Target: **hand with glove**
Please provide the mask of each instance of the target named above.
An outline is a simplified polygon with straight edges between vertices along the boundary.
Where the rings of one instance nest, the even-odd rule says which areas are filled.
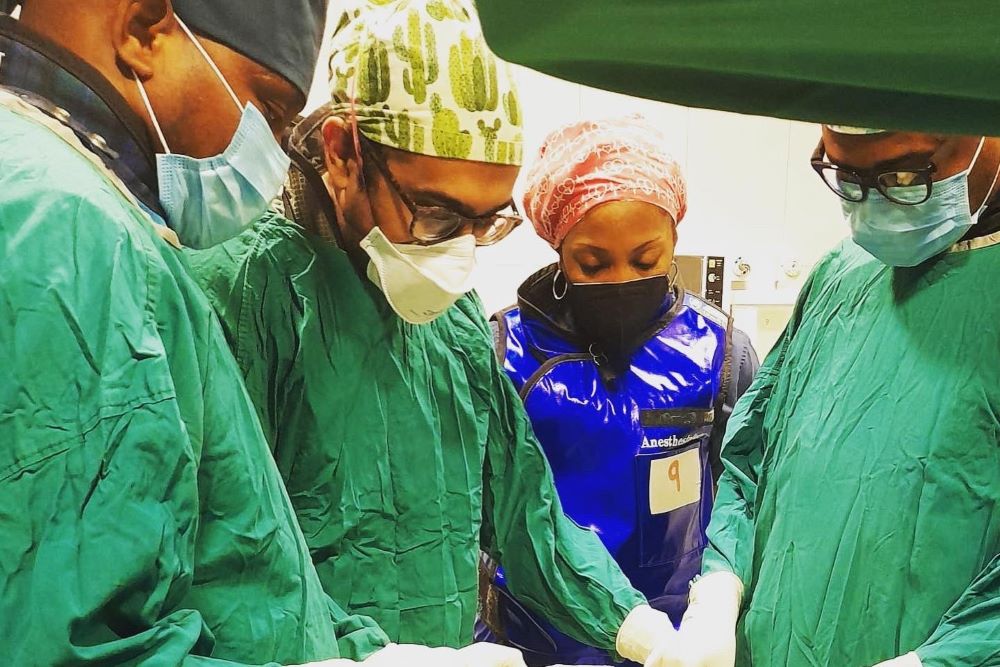
[[[616,649],[621,656],[634,662],[648,665],[647,660],[651,654],[662,652],[668,653],[676,648],[676,640],[677,632],[667,614],[656,610],[647,605],[642,605],[632,610],[619,629],[616,640]]]
[[[334,659],[302,665],[297,667],[487,667],[526,667],[520,651],[516,649],[488,643],[477,643],[461,649],[443,647],[433,648],[419,645],[391,644],[373,654],[362,662],[343,659]]]
[[[419,645],[399,644],[389,644],[360,662],[348,659],[333,659],[289,667],[467,667],[466,663],[459,658],[459,650],[451,648],[433,648]]]
[[[703,577],[692,585],[689,600],[689,606],[682,620],[681,627],[673,644],[658,646],[645,662],[645,667],[734,667],[736,651],[736,628],[743,591],[742,582],[733,574],[726,572],[716,572]]]
[[[473,644],[457,651],[464,667],[526,667],[521,651],[517,649],[496,644],[482,642]]]
[[[911,652],[903,656],[890,660],[879,663],[874,667],[922,667],[922,663],[919,657],[916,653]]]

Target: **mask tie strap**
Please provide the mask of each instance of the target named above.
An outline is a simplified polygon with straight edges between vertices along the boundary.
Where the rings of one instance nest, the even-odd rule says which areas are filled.
[[[978,160],[984,147],[986,138],[987,137],[983,136],[978,144],[977,149],[967,169],[970,171],[975,165]]]
[[[553,297],[558,301],[563,300],[567,295],[569,288],[569,284],[562,272],[561,267],[559,267],[553,279],[552,290]],[[564,282],[564,287],[561,294],[558,294],[556,288],[557,283],[560,277],[562,277]]]
[[[212,69],[221,82],[239,110],[243,112],[243,105],[228,82],[219,69],[214,61],[209,55],[201,43],[180,17],[175,14],[175,18],[182,29],[192,41],[200,53]]]
[[[992,182],[985,195],[985,199],[980,208],[985,207],[989,203],[991,194],[992,194],[997,183],[1000,178],[1000,160],[998,160],[997,170],[996,171]]]
[[[356,154],[358,161],[359,174],[362,188],[367,192],[367,184],[364,172],[364,159],[362,152],[357,109],[357,93],[356,95],[358,80],[361,76],[360,72],[351,80],[351,89],[349,93],[349,121],[351,125],[352,137]]]
[[[158,138],[165,152],[169,153],[171,152],[156,116],[153,110],[146,91],[138,75],[133,70],[133,76],[139,90],[139,92],[145,106]]]

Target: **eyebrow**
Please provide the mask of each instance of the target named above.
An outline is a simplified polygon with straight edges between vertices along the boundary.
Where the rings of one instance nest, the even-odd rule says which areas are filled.
[[[653,246],[657,243],[658,239],[650,239],[633,249],[631,253],[633,256],[641,254],[646,251],[653,248]]]
[[[455,211],[468,218],[484,218],[495,214],[511,206],[512,199],[494,208],[482,213],[474,211],[463,202],[443,192],[427,189],[416,189],[410,195],[411,199],[418,205],[427,206],[442,206]]]
[[[601,258],[605,258],[610,255],[605,248],[598,246],[585,243],[581,243],[574,251],[574,255],[579,256],[583,253],[590,253],[592,257]]]
[[[253,79],[263,85],[269,101],[280,106],[282,111],[286,116],[291,115],[294,108],[304,106],[306,99],[301,92],[295,86],[279,75],[259,67],[253,74]]]

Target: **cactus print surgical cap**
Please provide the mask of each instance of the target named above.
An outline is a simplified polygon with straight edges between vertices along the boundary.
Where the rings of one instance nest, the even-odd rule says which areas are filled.
[[[486,44],[472,0],[364,0],[348,3],[331,37],[330,86],[336,112],[348,117],[356,117],[360,131],[373,142],[418,154],[507,165],[521,165],[523,156],[521,107],[511,67],[494,55]]]

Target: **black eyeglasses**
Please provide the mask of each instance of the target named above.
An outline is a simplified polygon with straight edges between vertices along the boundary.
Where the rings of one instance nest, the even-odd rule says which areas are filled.
[[[394,177],[377,145],[362,139],[363,150],[367,153],[395,193],[411,213],[410,233],[420,244],[429,244],[438,243],[454,237],[461,233],[470,231],[476,241],[477,246],[487,246],[495,244],[507,236],[524,221],[512,199],[508,207],[509,211],[504,211],[481,217],[469,217],[449,208],[440,206],[424,206],[414,203],[404,192]]]
[[[871,188],[875,189],[891,202],[902,205],[918,205],[927,201],[931,196],[933,185],[932,178],[937,169],[934,159],[944,148],[939,149],[930,159],[927,166],[921,168],[888,170],[884,169],[860,170],[843,167],[824,161],[825,153],[824,141],[821,139],[811,158],[811,165],[830,190],[846,201],[860,203],[866,199]]]

